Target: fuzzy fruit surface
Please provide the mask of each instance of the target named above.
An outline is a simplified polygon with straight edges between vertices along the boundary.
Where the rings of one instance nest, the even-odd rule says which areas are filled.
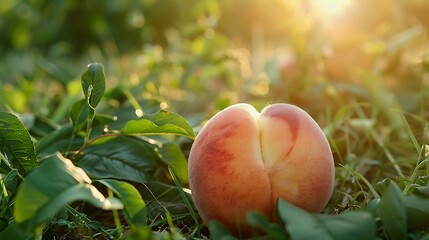
[[[323,132],[316,122],[303,110],[293,105],[280,103],[267,106],[259,113],[252,105],[242,103],[231,106],[219,112],[205,124],[197,136],[192,146],[188,164],[190,189],[197,209],[206,224],[213,219],[220,221],[236,233],[249,231],[249,227],[246,223],[246,215],[248,211],[253,210],[259,211],[274,219],[275,204],[277,199],[281,198],[311,212],[321,212],[332,195],[334,182],[334,160],[328,142]]]

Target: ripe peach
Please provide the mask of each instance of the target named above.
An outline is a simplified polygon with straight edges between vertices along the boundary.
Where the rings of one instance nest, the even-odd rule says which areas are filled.
[[[264,213],[274,219],[275,203],[277,199],[281,198],[311,212],[320,212],[325,206],[332,195],[334,180],[334,162],[327,139],[318,125],[305,111],[295,106],[287,104],[275,104],[267,106],[260,113],[248,104],[241,103],[229,107],[216,114],[199,132],[191,149],[188,166],[190,187],[196,207],[205,223],[215,219],[222,222],[235,233],[244,233],[249,231],[249,226],[245,223],[246,213],[250,210],[255,210]]]

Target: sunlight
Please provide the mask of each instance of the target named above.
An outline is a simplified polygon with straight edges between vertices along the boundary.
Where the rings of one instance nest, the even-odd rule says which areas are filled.
[[[318,11],[324,14],[329,15],[334,15],[342,12],[352,1],[353,0],[311,0],[311,5]]]

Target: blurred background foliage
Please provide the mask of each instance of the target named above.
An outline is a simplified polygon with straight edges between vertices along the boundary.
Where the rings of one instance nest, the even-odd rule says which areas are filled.
[[[259,109],[272,102],[285,102],[295,104],[307,110],[325,130],[338,162],[345,165],[350,164],[364,174],[371,167],[380,167],[379,171],[369,173],[375,175],[404,175],[395,165],[399,161],[404,170],[411,169],[417,156],[409,129],[419,141],[426,141],[424,127],[428,117],[429,76],[427,71],[428,53],[429,2],[425,0],[269,0],[141,0],[121,1],[87,0],[83,1],[1,0],[0,5],[0,108],[8,108],[20,113],[30,113],[50,119],[55,125],[67,120],[69,108],[80,96],[80,76],[86,64],[99,61],[105,65],[108,79],[107,93],[101,107],[106,113],[119,106],[137,111],[144,106],[153,106],[178,112],[196,126],[220,109],[237,102],[250,102]],[[381,163],[391,164],[389,168],[381,168]]]

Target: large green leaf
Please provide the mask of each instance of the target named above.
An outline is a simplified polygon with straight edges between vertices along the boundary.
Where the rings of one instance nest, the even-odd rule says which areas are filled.
[[[87,174],[94,178],[101,178],[99,179],[111,178],[135,181],[136,182],[147,182],[146,174],[152,172],[157,168],[160,157],[155,146],[139,139],[132,137],[122,136],[99,139],[93,143],[83,151],[83,155],[76,164],[80,167],[84,169]]]
[[[160,152],[162,156],[163,161],[169,165],[171,165],[170,166],[177,177],[181,184],[187,184],[188,182],[188,178],[187,159],[178,145],[173,143],[165,143],[167,144],[163,144],[162,148],[160,148]]]
[[[370,213],[361,211],[352,212],[350,211],[337,215],[312,214],[279,198],[277,211],[280,218],[285,223],[285,227],[292,239],[333,239],[337,240],[344,239],[375,239],[375,224]]]
[[[172,134],[181,135],[193,139],[195,138],[195,134],[192,128],[186,120],[181,116],[177,114],[172,112],[163,111],[159,111],[150,115],[145,115],[137,120],[132,120],[128,121],[122,129],[122,134],[133,135]]]
[[[27,240],[34,239],[31,235],[31,234],[27,232],[23,232],[22,230],[16,222],[12,222],[1,232],[0,233],[0,239],[4,239],[23,240]]]
[[[391,180],[386,180],[382,183],[378,185],[384,187],[382,194],[379,211],[382,218],[383,224],[386,231],[388,235],[392,238],[403,239],[407,239],[407,220],[406,209],[402,193],[398,186]]]
[[[27,232],[33,232],[51,218],[67,204],[77,200],[85,200],[97,207],[105,209],[119,209],[123,207],[119,200],[114,198],[106,198],[92,185],[90,180],[83,170],[73,165],[71,161],[58,154],[45,159],[40,167],[32,171],[25,180],[19,187],[14,208],[14,214],[16,222],[22,226]]]
[[[402,194],[397,185],[391,179],[385,179],[378,184],[383,194],[381,199],[375,199],[369,203],[368,209],[372,209],[373,215],[380,215],[383,221],[384,227],[391,236],[404,236],[406,230],[418,230],[429,226],[429,186],[417,186],[411,195],[406,195]],[[400,229],[402,233],[397,233],[394,231],[399,231]]]
[[[144,202],[140,194],[136,188],[132,185],[126,182],[114,180],[100,180],[100,182],[112,190],[117,195],[124,205],[125,213],[126,218],[130,225],[137,227],[141,227],[146,226],[147,222],[147,210]]]
[[[105,77],[104,68],[102,64],[98,63],[93,63],[88,65],[87,70],[83,73],[82,78],[82,87],[87,101],[89,105],[94,110],[101,100],[104,94],[105,88]]]
[[[26,175],[29,171],[38,166],[38,162],[36,158],[34,146],[29,134],[27,130],[24,126],[16,116],[10,113],[6,112],[0,112],[0,151],[5,160],[15,168],[22,174],[20,175]],[[2,168],[6,168],[2,164]]]
[[[403,195],[403,200],[406,207],[407,221],[407,227],[410,229],[419,229],[423,227],[429,227],[429,197],[424,198],[424,197],[417,195],[413,194],[408,196]]]
[[[319,222],[323,223],[332,236],[333,239],[375,239],[376,226],[373,217],[370,213],[362,211],[348,211],[338,215],[332,215],[322,214],[316,215],[319,221]]]

